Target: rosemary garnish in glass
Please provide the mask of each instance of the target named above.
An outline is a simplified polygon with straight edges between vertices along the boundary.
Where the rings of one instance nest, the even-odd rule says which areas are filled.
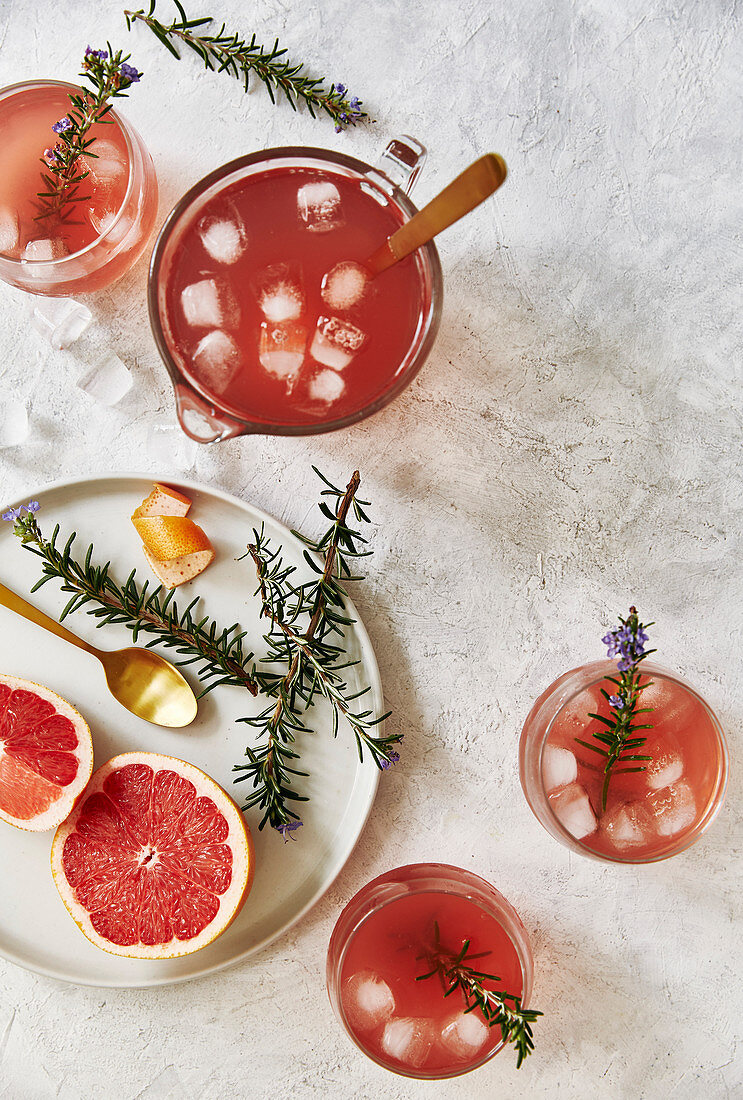
[[[61,622],[74,611],[85,607],[88,614],[97,618],[99,627],[112,623],[122,624],[130,630],[135,642],[140,634],[154,635],[146,646],[160,645],[174,649],[180,657],[178,665],[193,665],[203,687],[199,699],[216,687],[226,684],[244,687],[254,696],[258,689],[251,662],[253,653],[244,653],[242,643],[246,633],[236,624],[223,630],[209,617],[196,617],[194,611],[201,598],[195,597],[182,612],[177,608],[171,589],[163,599],[161,585],[150,592],[148,580],[140,588],[135,579],[136,570],[132,570],[125,582],[119,585],[110,574],[110,563],[100,566],[93,562],[94,546],[90,544],[81,564],[72,555],[76,534],[71,535],[62,549],[57,546],[59,524],[55,528],[50,539],[45,538],[37,522],[38,502],[33,501],[26,505],[6,512],[1,518],[14,522],[14,532],[21,540],[25,548],[42,559],[42,578],[31,588],[32,593],[52,579],[61,580],[61,591],[71,595],[59,618]]]
[[[376,716],[371,709],[356,710],[354,703],[370,691],[369,687],[350,693],[343,671],[357,663],[347,659],[343,631],[355,621],[345,613],[345,581],[362,579],[352,574],[352,561],[368,554],[363,536],[346,522],[351,509],[357,522],[368,522],[367,502],[357,499],[360,477],[356,470],[344,491],[336,487],[313,467],[325,486],[322,495],[333,499],[334,509],[322,501],[319,508],[331,525],[317,542],[292,532],[306,544],[305,559],[316,577],[306,583],[294,584],[295,567],[285,566],[280,549],[274,551],[262,530],[256,531],[247,552],[256,567],[263,616],[270,621],[270,631],[264,636],[269,651],[261,664],[279,666],[280,671],[256,669],[256,676],[262,691],[276,700],[256,717],[240,719],[258,731],[263,743],[257,748],[246,747],[249,763],[234,766],[241,774],[234,782],[251,781],[253,788],[245,807],[259,806],[264,812],[260,828],[267,822],[286,836],[302,825],[299,817],[286,803],[305,800],[291,789],[291,776],[304,775],[292,766],[298,755],[292,747],[298,734],[308,732],[304,715],[318,695],[325,697],[333,708],[333,735],[337,737],[339,721],[345,718],[353,732],[361,761],[365,748],[378,768],[385,770],[400,758],[393,746],[402,741],[402,735],[375,736],[373,730],[388,717],[388,713]]]
[[[503,1043],[511,1043],[517,1051],[517,1069],[521,1066],[526,1057],[534,1051],[534,1045],[531,1025],[544,1013],[537,1010],[521,1008],[521,998],[504,990],[485,988],[485,982],[500,982],[500,978],[496,975],[478,970],[471,966],[472,961],[485,957],[492,952],[470,953],[470,939],[465,939],[460,950],[455,952],[442,945],[438,922],[434,921],[434,942],[419,958],[432,968],[415,979],[420,981],[439,976],[445,997],[452,995],[457,989],[461,990],[466,1004],[465,1013],[478,1011],[489,1027],[500,1026]]]
[[[228,73],[243,82],[245,93],[249,88],[250,76],[254,75],[265,84],[272,103],[276,103],[275,91],[282,91],[294,111],[298,100],[304,101],[313,119],[322,110],[334,120],[336,133],[369,117],[361,108],[361,101],[355,97],[348,97],[346,86],[336,83],[327,87],[324,79],[307,76],[302,63],[295,63],[286,58],[287,49],[279,48],[278,38],[270,49],[256,43],[255,33],[248,42],[236,33],[227,32],[224,22],[215,34],[205,34],[202,29],[213,22],[212,16],[189,18],[182,4],[174,0],[180,18],[166,25],[154,18],[156,0],[151,0],[148,10],[124,11],[128,29],[136,22],[144,23],[177,60],[181,56],[173,41],[184,44],[199,56],[207,69]]]
[[[604,757],[604,780],[602,792],[602,811],[606,810],[609,786],[612,776],[644,771],[653,757],[637,753],[646,744],[647,736],[638,731],[653,729],[652,723],[637,723],[637,717],[652,712],[652,707],[638,707],[641,693],[652,681],[640,682],[640,664],[656,650],[645,650],[645,644],[648,640],[647,628],[653,624],[640,624],[636,608],[631,606],[627,619],[620,618],[620,626],[608,632],[601,640],[607,647],[607,657],[618,657],[617,666],[620,677],[606,677],[618,690],[611,694],[601,687],[601,692],[607,701],[612,713],[611,719],[595,712],[588,715],[608,727],[591,735],[603,748],[579,738],[574,739],[582,746]]]
[[[127,95],[128,88],[141,79],[142,74],[128,62],[130,55],[123,55],[121,50],[113,52],[109,42],[107,50],[95,50],[88,45],[82,64],[81,76],[90,82],[93,90],[84,89],[78,94],[69,94],[70,106],[66,115],[51,127],[57,138],[55,144],[44,151],[42,180],[45,188],[37,193],[39,212],[35,220],[56,218],[61,221],[69,220],[71,209],[77,203],[91,200],[91,195],[81,193],[80,185],[90,174],[88,167],[81,167],[79,158],[98,159],[92,148],[96,140],[88,134],[94,124],[112,124],[113,120],[109,117],[113,99]]]

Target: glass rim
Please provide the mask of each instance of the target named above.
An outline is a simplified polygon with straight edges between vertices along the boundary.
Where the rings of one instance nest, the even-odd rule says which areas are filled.
[[[463,1067],[444,1072],[421,1073],[407,1071],[402,1065],[394,1067],[372,1052],[359,1041],[346,1016],[340,994],[340,978],[348,951],[357,934],[372,916],[405,897],[426,893],[452,895],[466,898],[493,918],[506,934],[516,953],[522,977],[521,1003],[526,1009],[532,993],[534,964],[530,940],[519,914],[501,892],[487,880],[473,872],[455,865],[435,863],[417,863],[400,866],[378,876],[360,888],[343,909],[334,926],[328,947],[326,967],[326,983],[331,1004],[349,1038],[365,1056],[389,1072],[411,1079],[424,1080],[444,1080],[466,1075],[487,1063],[507,1045],[502,1038],[480,1058]],[[373,901],[373,890],[399,886],[399,893],[391,895],[386,891],[383,897]],[[351,927],[340,929],[344,918],[349,920],[355,906],[359,910]],[[428,875],[405,879],[406,873],[431,871]],[[340,938],[340,948],[334,943],[337,931]],[[335,1000],[331,992],[331,979],[336,991]]]
[[[656,863],[681,853],[693,845],[711,825],[719,813],[724,801],[729,775],[729,752],[726,738],[722,725],[710,705],[698,691],[676,673],[651,661],[640,664],[641,672],[672,681],[693,696],[703,707],[708,716],[719,747],[719,759],[714,786],[704,810],[689,831],[674,844],[671,838],[668,847],[656,854],[641,856],[621,856],[596,851],[568,832],[554,812],[543,784],[543,755],[553,726],[564,707],[587,688],[604,680],[608,671],[616,672],[616,663],[608,658],[578,666],[564,673],[548,688],[536,715],[528,716],[524,726],[524,735],[530,722],[535,722],[542,710],[552,704],[552,698],[556,691],[568,684],[571,677],[580,678],[580,682],[570,694],[565,696],[549,719],[540,738],[538,758],[538,772],[546,809],[551,824],[566,846],[598,861],[633,866]],[[579,677],[590,672],[590,679]]]
[[[408,364],[385,390],[361,408],[337,419],[298,424],[286,424],[247,418],[201,386],[191,374],[184,371],[175,360],[166,340],[158,302],[160,270],[169,240],[186,212],[206,191],[228,177],[252,165],[284,159],[320,160],[344,167],[363,177],[370,185],[377,186],[368,174],[373,171],[389,182],[393,191],[385,192],[410,219],[419,211],[406,193],[385,175],[384,170],[334,150],[311,146],[278,146],[243,155],[220,166],[197,181],[175,204],[162,225],[154,245],[149,266],[147,295],[150,324],[157,348],[175,387],[187,386],[215,410],[223,411],[225,416],[251,434],[299,436],[322,434],[350,426],[381,410],[406,388],[421,369],[435,341],[440,323],[443,301],[443,273],[434,240],[419,249],[426,256],[430,272],[431,287],[430,304],[421,322],[425,332]]]
[[[66,264],[86,255],[107,238],[115,228],[122,217],[133,192],[134,184],[133,146],[127,121],[112,108],[108,113],[118,126],[125,140],[128,157],[127,166],[128,172],[127,187],[119,208],[113,220],[106,229],[84,247],[58,258],[47,260],[43,259],[35,260],[16,258],[0,251],[0,259],[2,263],[15,265],[20,269],[41,265],[55,271],[63,270]],[[22,90],[48,86],[85,92],[84,88],[71,82],[45,78],[17,82],[0,88],[0,104],[10,95]]]

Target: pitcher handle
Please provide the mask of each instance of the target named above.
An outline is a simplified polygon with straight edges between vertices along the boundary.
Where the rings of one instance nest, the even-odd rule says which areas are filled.
[[[212,406],[203,401],[191,388],[182,384],[176,384],[175,390],[177,415],[181,427],[185,434],[198,443],[209,444],[234,437],[246,432],[246,426],[215,410]]]
[[[407,194],[410,194],[424,164],[427,156],[427,148],[414,138],[407,135],[400,135],[390,141],[377,162],[377,167],[393,183]]]

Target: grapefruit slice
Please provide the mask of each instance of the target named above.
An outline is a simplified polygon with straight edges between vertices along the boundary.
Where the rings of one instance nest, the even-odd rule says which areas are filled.
[[[133,517],[132,520],[147,550],[159,561],[166,561],[188,554],[212,549],[211,543],[202,528],[185,516],[163,515],[161,516]]]
[[[162,484],[156,483],[147,498],[143,500],[133,514],[132,519],[142,517],[167,515],[186,516],[191,506],[190,499],[176,490]]]
[[[164,959],[189,954],[209,944],[226,929],[239,911],[253,882],[254,856],[250,834],[237,805],[217,783],[195,766],[171,757],[135,751],[114,757],[94,773],[84,798],[54,836],[51,859],[54,879],[64,904],[87,939],[109,953],[135,958]]]
[[[40,831],[55,828],[69,815],[91,776],[93,764],[93,751],[90,730],[82,716],[67,702],[48,688],[14,676],[0,675],[0,818],[14,826],[31,831]]]
[[[154,572],[165,588],[171,589],[188,581],[202,572],[211,562],[214,558],[215,554],[213,549],[196,552],[165,561],[157,561],[146,548],[144,551],[145,557]]]

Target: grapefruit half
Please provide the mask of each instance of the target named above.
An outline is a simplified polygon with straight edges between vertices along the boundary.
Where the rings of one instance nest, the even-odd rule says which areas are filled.
[[[14,676],[0,675],[0,818],[17,827],[28,830],[41,831],[55,828],[69,815],[91,776],[93,765],[93,750],[90,729],[80,714],[67,702],[48,688]]]
[[[136,958],[163,959],[189,954],[209,944],[224,931],[239,912],[253,882],[254,858],[250,833],[236,804],[214,780],[188,762],[153,753],[133,752],[116,756],[95,772],[82,801],[54,836],[51,859],[53,876],[63,902],[85,936],[98,947],[113,954]]]

